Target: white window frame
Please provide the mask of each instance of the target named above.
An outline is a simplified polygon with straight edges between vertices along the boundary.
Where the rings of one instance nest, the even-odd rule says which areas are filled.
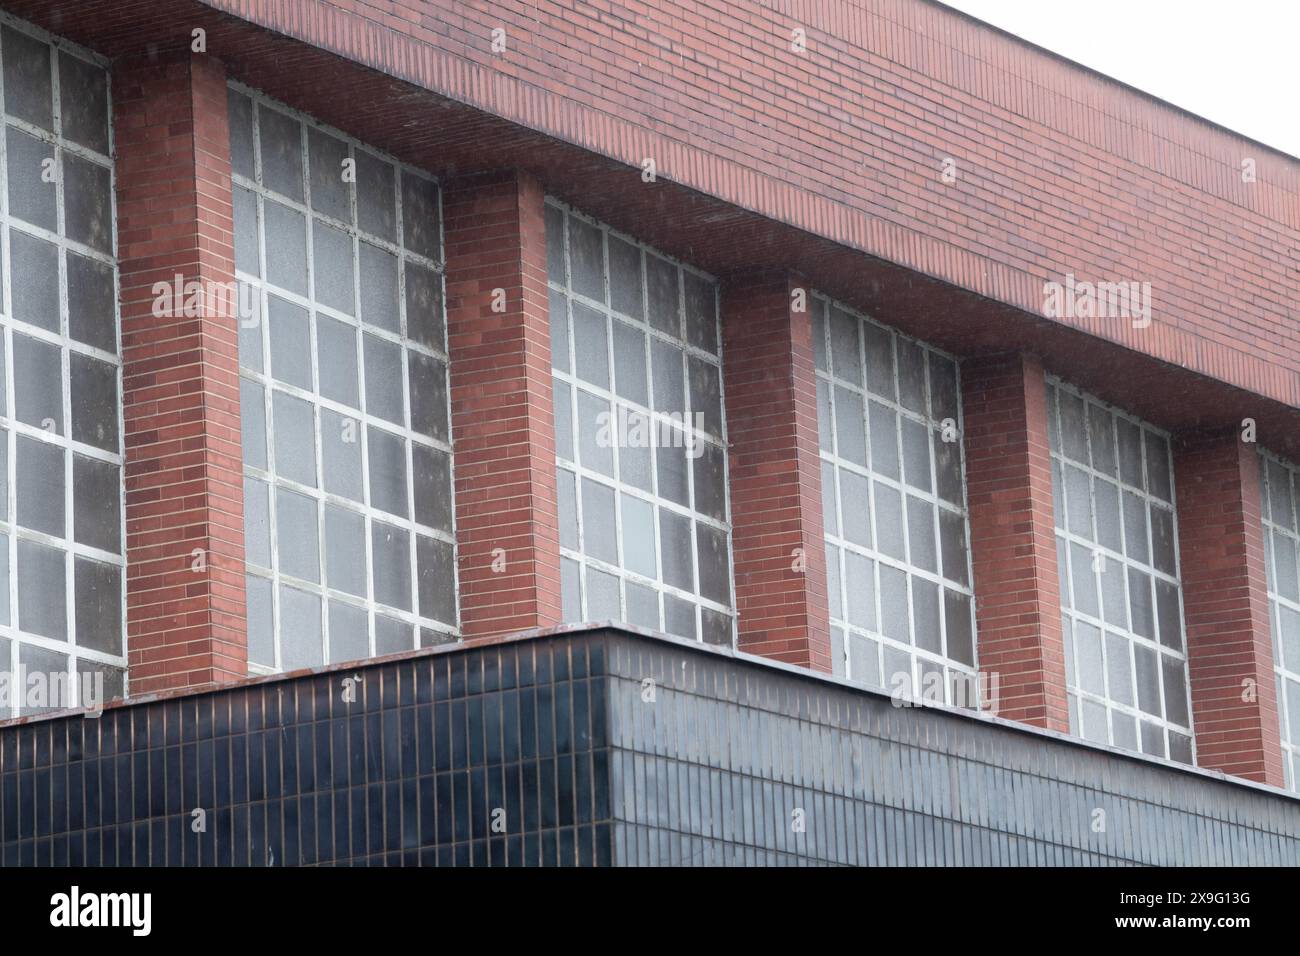
[[[944,668],[944,703],[957,703],[951,670],[960,674],[968,681],[964,704],[986,705],[980,684],[979,653],[965,460],[960,360],[949,353],[900,332],[822,293],[814,292],[809,297],[810,307],[820,308],[823,322],[813,321],[813,336],[821,325],[822,353],[828,357],[827,369],[815,368],[817,382],[826,384],[832,421],[818,426],[829,429],[830,450],[819,447],[823,508],[837,508],[834,534],[823,529],[824,543],[872,560],[876,629],[869,629],[851,623],[831,609],[831,627],[844,631],[844,675],[851,680],[865,680],[855,676],[848,635],[856,633],[877,643],[878,671],[886,689],[894,689],[883,660],[886,647],[908,655],[911,661],[911,686],[899,689],[911,698],[927,698],[922,661]],[[942,595],[948,589],[970,598],[972,665],[884,635],[880,564],[902,571],[908,578],[907,614],[909,635],[916,633],[910,579],[915,576],[939,586],[940,646],[948,648],[947,622]],[[927,406],[933,393],[930,383],[930,354],[937,355],[955,365],[957,395],[955,429],[962,497],[959,509],[938,495],[938,464],[934,451],[934,433],[944,422],[906,407],[901,402],[898,341],[911,342],[925,353],[925,390]],[[828,498],[824,474],[826,465],[848,471],[899,492],[906,559],[901,561],[876,547],[877,523],[874,502],[871,508],[872,547],[866,548],[843,537],[843,515],[838,513],[838,477],[834,501]],[[834,374],[833,345],[830,311],[834,307],[858,321],[859,327],[872,326],[890,336],[894,397],[882,396]],[[840,387],[861,397],[869,431],[864,436],[868,465],[864,467],[839,456],[835,411],[835,390]],[[909,495],[936,507],[934,535],[939,572],[931,571],[912,563],[906,503]],[[896,415],[895,441],[901,475],[897,480],[873,469],[869,428],[870,402],[884,406]],[[929,436],[930,492],[907,484],[902,478],[902,423],[905,418],[923,426]],[[962,516],[965,543],[966,584],[942,576],[942,541],[938,517],[941,510]],[[867,369],[867,338],[859,333],[859,368]],[[847,595],[846,562],[841,563],[838,592]]]
[[[1111,711],[1118,711],[1135,720],[1138,750],[1125,752],[1142,753],[1141,722],[1155,722],[1164,736],[1164,758],[1171,760],[1170,732],[1189,737],[1191,765],[1196,766],[1197,753],[1187,648],[1186,610],[1181,579],[1181,557],[1179,549],[1177,495],[1170,434],[1052,375],[1047,377],[1051,434],[1058,436],[1051,449],[1055,506],[1054,535],[1059,547],[1065,541],[1067,558],[1071,544],[1086,548],[1093,556],[1092,572],[1099,606],[1098,616],[1077,610],[1073,596],[1073,576],[1064,564],[1060,569],[1062,622],[1072,627],[1075,619],[1097,629],[1101,635],[1102,675],[1108,688],[1110,680],[1108,632],[1122,635],[1129,651],[1128,671],[1133,682],[1134,703],[1128,704],[1081,688],[1076,649],[1071,633],[1062,635],[1072,680],[1067,679],[1071,733],[1083,738],[1082,700],[1089,700],[1107,708],[1107,745],[1121,747],[1116,743]],[[1094,468],[1091,461],[1084,463],[1065,456],[1058,400],[1052,401],[1052,388],[1083,400],[1086,415],[1093,405],[1113,419],[1123,419],[1137,426],[1143,434],[1142,464],[1145,488],[1137,488],[1123,480],[1118,447],[1118,429],[1111,428],[1115,437],[1116,475],[1108,475]],[[1136,494],[1143,504],[1148,564],[1136,561],[1100,543],[1094,479],[1100,477],[1116,485],[1119,491],[1121,539],[1128,541],[1123,516],[1123,493]],[[1063,466],[1066,462],[1089,476],[1089,506],[1092,517],[1092,541],[1068,529],[1068,487]],[[1099,561],[1116,561],[1123,570],[1128,627],[1120,627],[1105,621]],[[1132,607],[1128,579],[1129,567],[1151,577],[1152,607],[1158,635],[1153,639],[1137,634],[1132,627]],[[1162,713],[1154,716],[1139,708],[1135,648],[1139,645],[1155,651]],[[1177,591],[1182,651],[1177,651],[1159,642],[1158,604],[1155,589],[1157,579],[1173,584]],[[1154,567],[1154,535],[1149,514],[1152,504],[1170,512],[1176,573],[1172,576]],[[1149,491],[1147,440],[1148,431],[1165,439],[1171,498],[1167,503]],[[1172,656],[1182,663],[1187,726],[1181,726],[1169,720],[1163,661]],[[1085,427],[1085,439],[1092,459],[1092,430]]]
[[[694,607],[696,638],[703,639],[702,607],[726,615],[730,620],[730,645],[736,646],[735,569],[732,535],[725,384],[723,380],[721,320],[718,279],[606,225],[549,196],[545,202],[565,214],[565,283],[561,285],[548,278],[548,289],[565,295],[568,311],[566,319],[569,372],[552,366],[553,381],[565,383],[570,391],[569,414],[573,448],[572,461],[556,456],[557,469],[575,474],[578,550],[560,546],[561,557],[578,563],[581,583],[581,620],[589,622],[587,572],[589,567],[652,590],[659,596],[660,630],[666,630],[665,594],[690,603]],[[658,494],[658,442],[651,441],[651,471],[655,494],[581,464],[577,394],[584,391],[607,402],[616,415],[620,405],[656,424],[673,421],[666,415],[578,377],[572,304],[576,301],[602,315],[606,323],[607,360],[613,385],[615,363],[612,324],[614,318],[647,335],[647,397],[654,402],[654,372],[649,350],[656,338],[718,369],[721,438],[692,427],[688,362],[683,368],[688,429],[695,440],[721,449],[723,465],[723,492],[726,521],[720,521]],[[713,288],[718,352],[717,356],[657,329],[646,317],[632,317],[614,308],[610,299],[609,236],[638,248],[641,255],[642,302],[648,302],[646,257],[649,253],[709,282]],[[729,607],[702,595],[682,590],[664,581],[659,516],[661,508],[692,521],[691,543],[693,568],[698,591],[699,575],[698,543],[693,523],[700,523],[725,533]],[[567,234],[570,216],[601,231],[607,304],[588,298],[573,289]],[[622,567],[624,538],[619,494],[640,499],[654,506],[657,581]],[[591,480],[615,491],[615,518],[620,565],[614,565],[586,553],[582,499],[582,480]],[[610,451],[614,474],[621,474],[619,443],[614,442]],[[621,620],[628,621],[626,589],[620,582],[619,595]],[[695,502],[695,469],[686,468],[690,501]],[[685,283],[678,282],[679,314],[685,315]]]
[[[0,664],[18,675],[20,643],[67,655],[70,679],[75,677],[79,659],[123,670],[123,697],[129,694],[126,568],[125,460],[123,450],[125,434],[121,348],[120,285],[118,262],[115,149],[112,116],[113,89],[110,60],[0,10],[0,22],[51,47],[53,133],[4,112],[3,122],[53,147],[58,173],[55,184],[57,233],[48,231],[9,214],[7,135],[0,135],[0,220],[3,224],[3,326],[5,409],[0,418],[7,446],[7,512],[0,529],[8,538],[10,625],[0,627],[0,637],[9,638],[11,659]],[[72,557],[64,559],[67,638],[66,643],[23,631],[18,626],[18,569],[17,548],[19,539],[37,542]],[[21,435],[58,446],[64,454],[65,538],[54,537],[17,524],[17,437]],[[12,311],[13,270],[10,266],[10,230],[14,228],[58,246],[60,328],[58,334],[14,319]],[[19,422],[16,416],[13,345],[15,331],[60,349],[64,435]],[[111,364],[116,369],[118,448],[116,455],[71,438],[71,376],[68,357],[74,352]],[[113,565],[120,569],[121,656],[108,654],[76,645],[75,566],[78,556]],[[74,541],[75,493],[73,478],[74,456],[78,454],[114,465],[119,469],[119,531],[121,551],[115,555]],[[68,251],[113,267],[115,346],[113,353],[77,341],[70,336],[66,255]],[[106,87],[108,152],[104,155],[63,137],[59,63],[61,51],[104,70]],[[63,154],[70,153],[109,170],[111,255],[66,237]],[[76,706],[82,706],[80,679],[71,679]],[[18,715],[17,700],[11,711],[0,709],[0,719]],[[4,80],[0,74],[0,111],[4,110]]]
[[[393,165],[395,171],[419,177],[438,186],[439,249],[445,259],[442,183],[435,177],[242,83],[229,81],[228,88],[256,103],[252,112],[253,180],[232,171],[232,187],[250,190],[256,201],[260,277],[236,270],[237,280],[257,290],[263,371],[240,364],[240,377],[261,387],[268,469],[260,469],[243,462],[242,475],[268,485],[268,517],[272,568],[268,570],[246,562],[245,573],[271,582],[275,665],[247,664],[250,674],[279,673],[282,669],[280,587],[286,585],[320,598],[323,663],[330,664],[329,606],[332,601],[349,605],[367,614],[369,657],[376,657],[376,613],[412,626],[414,650],[422,646],[422,629],[439,633],[449,642],[459,641],[459,577],[455,506],[455,464],[450,433],[450,364],[447,341],[444,262],[432,260],[404,247],[401,178],[394,176],[396,241],[384,239],[312,207],[307,129],[314,128],[344,142],[354,164],[358,149]],[[447,443],[278,379],[271,374],[270,327],[267,300],[269,294],[357,329],[359,401],[365,401],[364,335],[373,335],[402,349],[403,403],[410,419],[410,390],[407,353],[418,353],[444,363],[448,413]],[[362,323],[359,242],[353,241],[353,316],[316,301],[310,294],[314,269],[313,221],[317,219],[347,235],[383,249],[399,260],[399,333]],[[422,535],[451,544],[456,626],[415,613],[376,602],[371,528],[376,521],[406,531],[413,608],[418,606],[417,536]],[[275,472],[273,396],[277,391],[312,405],[317,487],[308,487]],[[305,296],[272,284],[268,281],[264,207],[267,198],[305,216],[308,292]],[[263,185],[260,128],[261,108],[268,108],[297,120],[305,127],[302,143],[303,199],[295,200]],[[281,571],[275,488],[283,487],[316,502],[319,584]],[[325,503],[365,518],[366,599],[328,587],[326,580]],[[320,410],[328,410],[357,423],[364,503],[323,490],[324,466]],[[406,442],[407,518],[391,514],[371,506],[368,434],[370,426],[400,437]],[[443,350],[431,349],[406,334],[405,264],[408,260],[433,271],[443,285],[442,300]],[[413,445],[421,444],[445,453],[449,457],[451,533],[416,522]],[[316,321],[310,321],[312,377],[319,387],[320,371],[316,358]],[[358,200],[355,187],[350,191],[351,219],[358,220]]]
[[[1271,506],[1272,481],[1268,467],[1270,463],[1286,472],[1291,485],[1286,491],[1300,528],[1300,512],[1295,511],[1298,495],[1292,490],[1300,479],[1300,467],[1268,451],[1260,449],[1261,519],[1265,534],[1264,549],[1273,651],[1280,739],[1284,765],[1285,788],[1300,792],[1300,737],[1292,737],[1289,718],[1294,719],[1286,692],[1288,683],[1300,683],[1300,668],[1288,667],[1283,658],[1280,609],[1284,608],[1300,616],[1300,603],[1281,594],[1278,585],[1274,534],[1288,540],[1293,549],[1300,548],[1300,532],[1274,521]]]

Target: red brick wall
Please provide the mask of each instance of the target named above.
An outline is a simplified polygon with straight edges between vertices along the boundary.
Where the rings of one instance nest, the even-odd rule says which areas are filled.
[[[1194,724],[1199,765],[1279,786],[1284,782],[1270,625],[1260,495],[1260,461],[1256,445],[1242,442],[1237,432],[1187,437],[1175,443],[1174,456],[1180,554]]]
[[[126,467],[128,649],[132,694],[237,678],[247,673],[240,427],[236,321],[231,315],[154,315],[154,282],[227,282],[233,279],[233,245],[226,77],[220,64],[201,56],[117,63],[113,72],[119,257],[120,261]]]
[[[448,184],[444,194],[447,317],[451,371],[451,398],[462,635],[469,639],[558,624],[561,620],[558,521],[543,192],[539,183],[525,176],[509,174],[473,177]],[[493,312],[494,289],[505,291],[505,312]]]
[[[967,361],[962,367],[964,441],[978,636],[978,661],[981,671],[998,678],[998,715],[1061,731],[1069,732],[1057,558],[1053,514],[1052,478],[1044,371],[1036,359],[1026,355],[1005,355]]]
[[[722,287],[724,387],[728,428],[733,550],[739,649],[827,672],[832,670],[821,498],[816,385],[812,345],[811,298],[802,312],[792,311],[792,290],[803,285],[791,276],[740,276]]]
[[[208,0],[208,5],[635,167],[652,156],[661,177],[1037,314],[1043,307],[1043,281],[1072,273],[1083,279],[1150,281],[1155,324],[1141,329],[1124,320],[1081,318],[1062,320],[1085,331],[1293,405],[1300,404],[1300,271],[1300,163],[939,6],[922,0],[715,0],[707,4],[658,1],[633,5],[521,0],[467,4],[443,0]],[[806,30],[807,52],[790,50],[795,27]],[[492,29],[505,29],[506,51],[492,52]],[[1242,160],[1254,160],[1256,182],[1242,181]],[[942,181],[941,163],[954,159],[956,180]]]

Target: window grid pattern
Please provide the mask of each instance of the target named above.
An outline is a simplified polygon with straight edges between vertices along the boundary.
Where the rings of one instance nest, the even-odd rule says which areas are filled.
[[[966,706],[980,706],[965,482],[958,366],[954,359],[816,294],[812,299],[824,518],[834,671],[866,685],[901,690],[905,695]]]
[[[1300,468],[1264,452],[1261,459],[1261,502],[1278,708],[1286,788],[1300,791],[1300,561],[1297,557],[1300,536],[1297,518],[1300,501]]]
[[[1168,436],[1054,378],[1048,378],[1048,396],[1055,518],[1071,732],[1090,740],[1189,764],[1195,762],[1184,634],[1172,460]]]
[[[126,685],[121,380],[109,77],[103,60],[0,14],[0,99],[4,113],[4,135],[0,139],[0,223],[3,233],[3,310],[0,367],[0,672],[45,676],[51,695],[44,702],[15,693],[0,709],[0,719],[93,702],[86,690],[105,699],[125,696]],[[55,688],[56,675],[71,677],[66,688]],[[103,687],[84,685],[98,673]],[[32,691],[25,681],[12,689]]]
[[[240,282],[241,413],[243,428],[250,671],[265,672],[356,659],[455,640],[458,633],[440,197],[436,181],[296,112],[232,83],[230,101],[237,276]]]
[[[734,608],[717,288],[714,280],[549,200],[546,215],[564,617],[567,622],[614,620],[715,644],[734,644]]]

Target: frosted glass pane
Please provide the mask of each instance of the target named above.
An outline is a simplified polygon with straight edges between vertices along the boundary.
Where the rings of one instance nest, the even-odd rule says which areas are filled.
[[[371,531],[374,597],[377,602],[404,610],[411,610],[411,571],[409,545],[409,534],[405,530],[374,520]]]
[[[966,539],[966,522],[962,515],[940,509],[939,514],[940,541],[943,564],[943,576],[949,580],[968,585],[968,549]]]
[[[399,425],[405,425],[403,394],[403,377],[400,345],[369,334],[363,335],[366,406],[367,413]]]
[[[946,654],[951,659],[970,666],[974,666],[974,643],[972,629],[971,600],[969,596],[950,590],[944,590],[944,604],[946,635]]]
[[[361,318],[367,324],[396,333],[400,330],[400,310],[398,290],[398,262],[394,255],[370,243],[360,242],[358,247],[360,268],[360,300]],[[352,312],[350,299],[345,309],[348,313]],[[411,270],[428,274],[419,268]],[[408,320],[414,318],[408,314]],[[350,278],[350,261],[348,265]]]
[[[699,594],[721,604],[730,605],[729,561],[726,532],[697,522],[696,532],[699,572]]]
[[[67,640],[65,557],[64,552],[35,542],[20,538],[17,543],[17,577],[18,623],[23,630],[59,641]]]
[[[575,551],[579,549],[578,530],[577,501],[574,473],[560,468],[557,472],[557,493],[560,543],[562,547]]]
[[[273,295],[268,297],[268,313],[270,338],[271,372],[277,380],[311,391],[313,386],[312,375],[309,318],[306,310]]]
[[[409,352],[407,357],[410,387],[411,427],[416,432],[437,440],[447,442],[449,438],[447,383],[446,365],[440,360],[415,352]]]
[[[576,217],[568,216],[568,229],[569,255],[572,287],[575,291],[599,302],[605,302],[605,270],[602,232],[596,227]]]
[[[840,499],[843,516],[843,538],[865,548],[871,548],[870,483],[868,479],[844,468],[838,469],[840,488]],[[833,515],[834,511],[834,499],[828,498],[823,501],[823,507]]]
[[[73,439],[110,452],[117,452],[119,448],[118,418],[120,407],[118,400],[118,368],[111,364],[72,351],[69,356],[70,391],[72,424],[71,433]]]
[[[955,363],[931,351],[929,355],[929,374],[931,413],[932,418],[940,423],[951,418],[955,426],[958,418],[960,405],[957,378],[957,369]]]
[[[933,572],[938,572],[938,557],[935,540],[935,525],[934,506],[927,502],[908,496],[907,501],[907,513],[908,539],[910,547],[910,561],[912,566]]]
[[[64,188],[64,234],[69,238],[106,254],[113,253],[113,230],[111,173],[107,167],[64,151],[62,156]]]
[[[911,578],[914,642],[916,646],[937,654],[942,652],[942,640],[940,620],[939,586],[914,575]]]
[[[121,550],[121,514],[122,482],[120,466],[73,453],[74,522],[74,538],[79,543],[114,553]]]
[[[59,347],[14,332],[13,338],[13,360],[16,415],[19,421],[64,435],[62,388],[63,377]]]
[[[452,486],[450,464],[450,456],[445,452],[415,442],[412,447],[414,474],[415,517],[418,522],[451,534],[453,521]]]
[[[453,626],[457,623],[455,585],[454,550],[451,543],[419,534],[416,538],[419,612],[424,617]]]
[[[271,533],[269,489],[266,483],[250,477],[244,476],[244,508],[245,554],[248,563],[261,568],[271,569]]]
[[[916,343],[906,339],[898,338],[896,344],[898,359],[899,396],[900,404],[913,411],[923,414],[927,413],[926,402],[925,359],[923,349]]]
[[[844,553],[845,573],[845,586],[849,623],[865,629],[874,629],[876,625],[876,602],[875,598],[874,561],[850,551]]]
[[[280,586],[280,619],[281,669],[286,671],[322,665],[324,659],[321,599],[317,596],[292,587]]]
[[[1134,648],[1135,667],[1138,707],[1147,713],[1157,716],[1161,716],[1159,681],[1157,666],[1157,652],[1138,643]]]
[[[346,222],[351,221],[351,186],[345,179],[345,161],[348,157],[348,148],[344,142],[310,125],[307,129],[310,170],[311,208]]]
[[[407,334],[412,339],[423,346],[442,352],[446,351],[445,322],[443,302],[443,280],[441,275],[414,262],[407,261],[405,265],[405,293]]]
[[[355,419],[341,415],[327,408],[321,408],[321,419],[323,485],[325,490],[361,502],[363,497],[361,441],[362,424]]]
[[[19,434],[16,439],[16,467],[17,521],[21,526],[59,537],[65,536],[65,495],[64,450],[58,446]]]
[[[1096,627],[1081,621],[1076,621],[1074,627],[1074,636],[1076,652],[1077,671],[1079,686],[1084,690],[1099,696],[1105,695],[1102,643],[1102,635]]]
[[[369,656],[368,616],[365,610],[339,601],[330,601],[328,615],[330,662],[335,663],[362,659]]]
[[[53,105],[50,55],[52,50],[46,42],[5,24],[0,30],[5,94],[4,99],[5,110],[12,115],[47,130],[53,130],[52,115]]]
[[[275,110],[259,105],[259,120],[263,183],[267,188],[300,202],[303,197],[301,125],[299,121]]]
[[[1090,404],[1088,410],[1089,433],[1093,468],[1109,476],[1116,475],[1117,461],[1114,433],[1114,417],[1105,410],[1095,405]]]
[[[74,560],[74,609],[76,625],[76,643],[80,647],[118,656],[123,654],[123,637],[122,616],[123,606],[122,569],[116,565],[77,556]]]
[[[1182,662],[1163,655],[1161,660],[1163,675],[1164,697],[1166,710],[1165,717],[1169,722],[1182,726],[1190,726],[1186,687],[1186,665]]]
[[[407,496],[406,442],[399,436],[372,427],[367,430],[368,475],[370,487],[370,502],[372,507],[403,517],[408,515]]]
[[[365,524],[361,515],[348,509],[326,504],[324,514],[326,557],[326,583],[331,588],[364,598],[366,594]]]
[[[312,225],[313,257],[313,279],[316,303],[352,315],[355,310],[354,266],[352,240],[347,234],[316,219]],[[395,305],[396,293],[395,263],[391,263],[393,278],[392,300]],[[381,270],[383,266],[363,259],[363,266]],[[380,280],[381,276],[377,272],[370,275],[372,281]],[[396,309],[392,309],[390,314],[396,315]]]
[[[944,441],[942,430],[935,430],[932,435],[937,483],[937,495],[943,500],[958,506],[963,505],[963,493],[961,463],[961,450],[958,441]],[[875,446],[873,441],[873,456],[875,453]]]
[[[624,584],[626,589],[627,623],[653,630],[660,630],[658,596],[653,589],[629,581]]]
[[[1094,499],[1096,512],[1097,538],[1098,543],[1117,552],[1122,552],[1121,521],[1119,491],[1118,486],[1098,478],[1094,480]]]
[[[687,341],[691,345],[716,356],[718,350],[716,294],[713,283],[688,271],[684,271],[682,276],[684,296]]]
[[[580,389],[577,393],[577,405],[579,436],[579,454],[583,466],[611,477],[613,476],[613,456],[610,444],[612,422],[609,403]]]
[[[553,384],[554,415],[556,434],[556,453],[558,458],[570,462],[574,461],[572,411],[572,391],[567,383],[556,380]]]
[[[269,580],[252,575],[246,575],[246,592],[249,644],[249,662],[270,667],[275,665],[273,613],[272,585]]]
[[[356,169],[357,221],[361,229],[375,236],[391,241],[396,241],[396,175],[393,165],[361,149],[355,149]]]
[[[440,256],[440,236],[439,207],[437,186],[431,180],[404,170],[401,174],[403,241],[405,248],[430,260],[437,260]]]
[[[690,520],[661,508],[660,515],[661,555],[664,582],[686,591],[694,591],[694,576]]]
[[[1119,635],[1108,633],[1106,637],[1107,695],[1111,700],[1128,705],[1133,705],[1132,668],[1130,658],[1130,642]]]
[[[267,449],[265,423],[264,392],[261,386],[242,378],[240,384],[241,440],[245,465],[265,470],[267,466]]]
[[[886,636],[905,644],[910,643],[910,601],[907,583],[907,574],[902,570],[882,563],[879,568],[880,588],[880,631]]]
[[[1076,543],[1070,543],[1070,561],[1073,592],[1073,606],[1076,610],[1096,617],[1099,613],[1096,579],[1090,550]]]
[[[830,308],[831,352],[832,370],[835,376],[851,384],[859,386],[864,385],[860,349],[859,331],[860,323],[858,319],[835,307]]]
[[[615,390],[618,395],[647,407],[649,403],[645,334],[619,321],[614,321],[613,326],[614,332]]]
[[[612,235],[608,239],[608,255],[610,271],[610,284],[611,306],[618,311],[638,319],[644,319],[642,284],[641,254],[639,248]]]
[[[660,445],[655,451],[658,488],[658,494],[662,497],[684,506],[690,505],[688,489],[687,457],[685,449],[678,443]]]
[[[268,281],[280,287],[303,296],[307,295],[306,221],[302,213],[268,199],[263,202],[265,237],[265,249]]]
[[[1068,529],[1073,533],[1089,540],[1093,539],[1091,491],[1091,482],[1086,472],[1072,465],[1065,465],[1067,523]]]
[[[666,413],[685,414],[685,381],[683,369],[683,354],[681,350],[659,340],[652,340],[651,348],[654,403],[655,410]]]
[[[575,374],[585,381],[603,388],[610,387],[608,346],[607,319],[603,314],[575,301],[572,305],[572,313],[575,356]]]
[[[54,160],[54,149],[38,139],[10,126],[6,136],[9,211],[12,216],[52,232],[56,231],[56,185],[54,181],[47,181],[44,172]]]
[[[874,485],[875,493],[875,514],[877,547],[882,552],[901,561],[905,560],[903,507],[900,492],[877,481]]]
[[[834,390],[836,437],[837,442],[836,453],[840,458],[863,467],[867,465],[865,425],[863,401],[861,395],[838,386]]]
[[[319,583],[320,577],[319,532],[317,511],[315,499],[283,488],[277,488],[275,493],[278,554],[281,572],[304,580]]]
[[[657,578],[656,541],[654,522],[654,507],[650,503],[628,495],[622,495],[620,501],[623,538],[623,565],[626,569],[652,579]],[[703,556],[701,562],[702,572],[704,567]]]
[[[897,425],[897,416],[895,412],[876,402],[871,402],[869,407],[872,465],[875,473],[898,480],[900,476]]]
[[[725,452],[719,447],[701,440],[696,449],[699,455],[694,462],[695,509],[699,512],[720,521],[726,520]]]
[[[58,249],[54,244],[28,234],[18,229],[10,229],[10,262],[12,315],[16,319],[56,333],[60,327],[58,268]],[[74,266],[73,259],[86,263],[93,262],[69,252],[69,296],[70,324],[75,330],[80,324],[78,313],[73,311],[73,305],[82,298],[81,281],[85,269]],[[112,268],[93,263],[93,267],[107,269],[110,317],[113,303]]]
[[[584,549],[586,554],[614,565],[618,563],[614,502],[615,494],[612,488],[588,479],[582,479],[582,502]]]
[[[1176,575],[1176,544],[1172,512],[1152,505],[1150,512],[1154,568],[1170,575]]]
[[[291,479],[305,485],[314,487],[316,483],[315,440],[312,406],[305,401],[277,391],[272,395],[274,426],[275,454],[275,469],[278,475]]]
[[[342,321],[318,314],[316,321],[319,358],[320,395],[353,408],[360,408],[356,340],[356,329]]]
[[[612,575],[595,569],[589,566],[587,570],[587,620],[592,622],[621,621],[623,616],[620,607],[619,579]]]
[[[681,335],[681,312],[678,268],[657,256],[647,252],[645,259],[648,302],[648,316],[652,326],[676,337]]]
[[[1151,577],[1145,573],[1133,568],[1128,568],[1128,574],[1131,627],[1134,633],[1152,640],[1156,638],[1155,625],[1155,614],[1153,600],[1151,593]]]
[[[109,265],[69,251],[66,255],[68,295],[69,334],[76,340],[109,352],[117,353],[116,319],[115,314],[116,296],[113,269]],[[20,288],[30,288],[34,283],[19,281],[14,284],[15,299]],[[57,306],[46,314],[53,316],[57,327]],[[11,232],[11,242],[21,234],[15,230]],[[47,288],[51,295],[57,292],[57,286]],[[11,245],[11,258],[15,246]],[[15,275],[19,266],[15,262]]]
[[[1156,579],[1156,605],[1160,642],[1165,646],[1181,652],[1183,648],[1183,644],[1179,594],[1176,586],[1163,580]]]

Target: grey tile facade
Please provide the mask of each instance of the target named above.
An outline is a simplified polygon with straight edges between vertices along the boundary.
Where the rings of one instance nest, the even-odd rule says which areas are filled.
[[[267,678],[233,688],[128,704],[93,719],[72,715],[0,727],[0,862],[4,865],[572,865],[1043,864],[1295,865],[1300,862],[1300,800],[1275,791],[958,712],[897,706],[886,696],[726,651],[612,629],[585,629],[475,648],[449,647],[314,673]]]

